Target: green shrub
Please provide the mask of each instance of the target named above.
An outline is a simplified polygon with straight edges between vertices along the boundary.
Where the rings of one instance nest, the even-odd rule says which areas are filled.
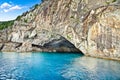
[[[114,0],[110,1],[106,1],[107,6],[108,5],[117,1],[118,0]]]
[[[15,19],[19,21],[21,18],[21,16],[19,16]]]
[[[117,1],[118,0],[113,0],[112,3]]]
[[[72,18],[74,18],[74,16],[69,17]]]
[[[24,22],[27,23],[29,21],[26,19],[24,19]]]
[[[14,24],[14,20],[10,20],[12,21],[8,21],[0,22],[0,30],[7,28],[13,25]]]
[[[39,4],[37,4],[33,5],[31,8],[30,6],[30,10],[34,10],[34,9],[38,8]]]
[[[72,39],[70,35],[67,35],[67,37],[68,39]]]

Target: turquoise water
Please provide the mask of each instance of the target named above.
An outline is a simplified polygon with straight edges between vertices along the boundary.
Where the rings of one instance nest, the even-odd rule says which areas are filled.
[[[120,80],[120,62],[116,61],[106,60],[94,58],[88,57],[86,57],[80,54],[75,54],[63,53],[65,54],[59,53],[0,53],[0,80]]]

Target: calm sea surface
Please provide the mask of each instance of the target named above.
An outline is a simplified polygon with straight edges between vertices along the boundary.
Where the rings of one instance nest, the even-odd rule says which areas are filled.
[[[94,58],[88,57],[86,57],[80,54],[70,53],[43,53],[37,52],[35,53],[0,53],[0,80],[120,80],[120,62],[116,61],[107,60]]]

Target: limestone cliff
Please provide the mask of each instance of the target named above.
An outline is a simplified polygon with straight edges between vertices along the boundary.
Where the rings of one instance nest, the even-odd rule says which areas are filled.
[[[36,8],[25,13],[17,19],[11,29],[5,30],[7,31],[3,30],[6,35],[4,39],[6,40],[2,40],[2,34],[0,39],[1,41],[10,42],[19,44],[18,47],[19,49],[14,50],[17,51],[24,51],[28,50],[29,51],[34,49],[32,48],[37,46],[37,50],[41,50],[44,46],[44,48],[48,48],[49,45],[50,50],[52,47],[52,51],[56,50],[56,47],[53,47],[62,43],[58,41],[64,41],[62,44],[66,43],[66,41],[73,43],[71,44],[66,44],[61,47],[62,46],[57,47],[57,49],[59,48],[62,50],[72,51],[70,50],[76,47],[86,55],[88,55],[98,57],[102,57],[114,59],[120,59],[120,9],[119,0],[68,0],[44,0],[44,2],[38,6]],[[2,44],[0,49],[4,51],[5,49]],[[66,50],[65,45],[69,45]],[[25,47],[27,48],[29,49],[25,49]],[[36,48],[34,48],[35,50],[36,52]],[[63,39],[65,40],[60,40]],[[6,42],[4,45],[5,46]]]

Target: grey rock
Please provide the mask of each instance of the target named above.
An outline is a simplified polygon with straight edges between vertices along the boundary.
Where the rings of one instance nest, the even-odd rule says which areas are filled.
[[[85,54],[90,56],[106,58],[115,59],[119,60],[120,58],[120,43],[119,45],[120,39],[120,5],[112,4],[114,3],[109,0],[61,0],[49,0],[45,1],[37,7],[37,8],[25,13],[21,16],[20,20],[16,20],[11,30],[3,31],[0,35],[0,42],[9,41],[20,43],[22,43],[22,46],[19,51],[31,51],[36,48],[36,50],[45,51],[53,51],[57,50],[54,48],[58,47],[62,50],[66,49],[68,51],[67,49],[71,50],[72,49],[70,44],[73,44],[75,48],[73,50],[77,48]],[[51,50],[44,48],[46,45],[53,48],[53,50]],[[64,37],[65,41],[59,37]],[[3,36],[4,32],[6,36]],[[69,43],[65,42],[67,41],[71,42]],[[18,51],[16,48],[14,51]]]

